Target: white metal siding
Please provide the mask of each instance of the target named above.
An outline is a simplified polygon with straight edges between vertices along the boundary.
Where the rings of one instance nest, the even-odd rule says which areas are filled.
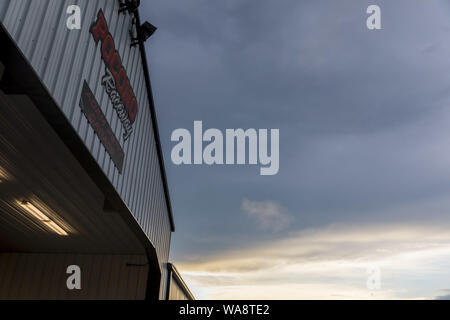
[[[170,291],[169,300],[189,300],[189,297],[187,297],[183,290],[180,286],[176,281],[172,280],[170,286]]]
[[[85,255],[63,254],[35,254],[1,253],[0,258],[0,299],[84,299],[109,300],[122,299],[141,300],[145,299],[148,270],[145,256],[134,255],[130,256],[122,255]],[[70,275],[66,273],[67,267],[71,265],[78,265],[81,270],[81,290],[68,290],[66,283],[67,279]]]
[[[115,0],[0,0],[0,20],[17,44],[85,144],[150,239],[157,250],[164,279],[166,271],[162,264],[168,260],[171,230],[167,206],[165,201],[162,177],[158,162],[156,142],[152,124],[139,47],[130,48],[131,41],[128,31],[131,25],[130,15],[118,14],[119,3]],[[124,143],[122,137],[122,126],[101,83],[104,67],[100,52],[101,42],[97,46],[88,30],[95,20],[100,9],[102,9],[115,42],[138,102],[138,113],[133,126],[134,130],[130,138]],[[88,83],[101,107],[113,131],[120,142],[125,153],[123,174],[119,173],[103,146],[79,108],[81,89],[84,79]],[[69,31],[66,27],[67,7],[76,4],[82,8],[82,29]]]

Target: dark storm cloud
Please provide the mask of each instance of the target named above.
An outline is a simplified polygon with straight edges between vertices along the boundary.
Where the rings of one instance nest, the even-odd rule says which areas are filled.
[[[291,230],[336,222],[423,219],[440,219],[450,201],[446,195],[450,190],[449,152],[450,132],[447,128],[450,118],[450,31],[449,6],[443,1],[406,0],[402,1],[376,1],[382,8],[382,31],[368,31],[365,26],[365,8],[374,1],[347,0],[335,1],[228,1],[149,1],[142,5],[142,16],[158,26],[159,30],[147,43],[151,74],[172,198],[178,229],[174,240],[175,256],[198,256],[207,250],[214,251],[238,245],[243,241],[256,241],[279,236],[275,234],[260,234],[259,230],[240,208],[244,198],[260,201],[274,201],[286,207],[296,218]],[[177,128],[192,128],[193,120],[203,120],[204,126],[218,128],[280,128],[280,173],[273,177],[259,177],[257,167],[176,167],[170,163],[170,133]]]
[[[306,130],[326,135],[329,131],[348,132],[374,130],[408,120],[430,106],[425,106],[438,95],[442,95],[449,86],[438,88],[423,72],[430,74],[440,70],[441,66],[431,48],[438,46],[429,35],[441,38],[446,34],[441,21],[424,23],[420,18],[435,6],[422,1],[383,5],[384,31],[370,34],[365,27],[365,10],[369,2],[352,0],[335,3],[328,1],[232,1],[225,4],[209,1],[192,1],[174,4],[169,8],[158,10],[159,6],[151,4],[155,22],[161,21],[161,32],[153,42],[151,51],[159,56],[156,73],[164,64],[166,73],[171,69],[177,71],[164,90],[171,90],[173,99],[178,96],[187,97],[193,105],[180,111],[188,116],[208,109],[210,113],[237,110],[228,117],[237,122],[256,119],[269,123],[292,124],[292,114]],[[169,101],[178,105],[180,100]]]

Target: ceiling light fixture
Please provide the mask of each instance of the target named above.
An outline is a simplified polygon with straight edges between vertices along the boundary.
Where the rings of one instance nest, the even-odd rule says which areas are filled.
[[[35,218],[44,224],[49,228],[56,233],[61,236],[68,236],[68,233],[40,210],[30,202],[23,200],[25,201],[18,201],[19,205]]]

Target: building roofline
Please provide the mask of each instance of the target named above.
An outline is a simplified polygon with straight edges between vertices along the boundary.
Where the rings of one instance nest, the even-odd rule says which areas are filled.
[[[4,66],[4,73],[0,81],[0,89],[6,93],[12,94],[27,95],[61,140],[70,151],[97,186],[103,193],[108,202],[120,216],[141,243],[148,259],[149,270],[153,275],[153,280],[149,277],[147,284],[146,299],[158,299],[161,274],[161,270],[155,245],[152,242],[112,184],[77,133],[68,121],[66,117],[27,59],[20,50],[0,20],[0,42],[3,46],[0,52],[0,60]],[[8,67],[13,68],[15,72],[8,72]]]
[[[139,45],[143,67],[144,76],[147,90],[152,122],[153,129],[155,137],[156,143],[157,154],[162,178],[166,204],[168,210],[171,227],[171,231],[174,232],[175,230],[175,225],[173,215],[169,190],[167,181],[167,177],[164,163],[164,159],[160,139],[159,130],[153,97],[151,84],[148,65],[144,43],[139,38]],[[140,15],[137,9],[135,14],[136,18],[136,23],[138,30],[141,25]]]

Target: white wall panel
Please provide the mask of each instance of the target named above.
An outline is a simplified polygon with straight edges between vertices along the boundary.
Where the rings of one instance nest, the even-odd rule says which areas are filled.
[[[13,253],[0,253],[0,299],[47,299],[52,300],[56,299],[111,300],[141,300],[145,299],[148,270],[145,256],[133,255],[92,255],[70,254],[35,254]],[[81,270],[81,290],[68,290],[66,283],[69,276],[66,272],[69,265],[78,265]]]
[[[1,21],[30,63],[88,149],[156,248],[164,274],[163,263],[168,261],[171,228],[168,210],[165,200],[162,174],[159,167],[156,142],[152,122],[140,51],[138,47],[130,48],[131,41],[128,31],[131,26],[131,15],[118,14],[119,3],[115,0],[0,0],[0,17]],[[138,102],[138,112],[133,126],[134,130],[130,138],[124,142],[122,137],[123,128],[101,83],[105,67],[100,54],[101,41],[97,45],[89,31],[100,9],[102,9]],[[79,107],[82,86],[85,79],[88,83],[125,154],[124,167],[121,175],[117,169]],[[79,5],[82,10],[82,29],[69,31],[66,27],[67,7],[73,4]]]

